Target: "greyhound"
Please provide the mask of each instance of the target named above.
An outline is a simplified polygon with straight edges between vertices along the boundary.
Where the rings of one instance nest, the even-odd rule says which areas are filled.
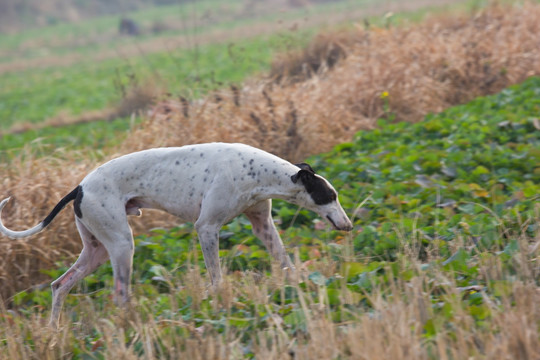
[[[352,224],[339,203],[337,192],[327,180],[316,174],[310,166],[304,163],[296,165],[262,150],[243,144],[209,143],[179,147],[150,149],[125,155],[105,163],[87,175],[78,186],[61,200],[44,220],[34,227],[24,231],[14,231],[5,227],[0,219],[0,233],[12,238],[21,238],[33,235],[44,229],[69,202],[74,201],[75,222],[83,243],[83,249],[79,257],[69,270],[51,284],[53,295],[52,311],[49,325],[54,328],[58,326],[60,313],[65,297],[75,284],[110,259],[113,269],[116,304],[128,303],[134,250],[134,241],[127,215],[141,215],[140,209],[147,208],[163,210],[178,217],[184,222],[194,222],[202,250],[205,264],[213,286],[217,286],[222,279],[218,251],[218,232],[223,225],[242,213],[246,215],[252,225],[253,232],[263,243],[269,252],[284,267],[294,271],[294,267],[284,247],[271,216],[271,198],[279,198],[313,211],[326,220],[337,230],[351,231]],[[0,215],[9,200],[0,201]]]

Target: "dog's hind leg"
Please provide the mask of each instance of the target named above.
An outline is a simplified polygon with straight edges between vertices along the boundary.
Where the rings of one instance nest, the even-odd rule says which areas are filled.
[[[76,224],[83,243],[83,249],[77,261],[60,277],[51,284],[53,298],[51,314],[49,326],[53,328],[57,328],[61,311],[65,298],[73,286],[108,260],[108,254],[102,243],[76,218]]]
[[[252,223],[252,231],[263,243],[269,252],[276,260],[280,262],[282,268],[287,268],[294,271],[295,269],[284,247],[283,243],[275,226],[271,214],[271,200],[269,199],[260,202],[249,208],[244,213]]]
[[[134,241],[132,231],[129,225],[127,217],[126,203],[118,199],[119,195],[113,192],[105,195],[99,192],[96,193],[96,189],[89,186],[85,193],[81,206],[81,212],[82,220],[88,229],[104,246],[109,256],[113,270],[114,284],[115,294],[114,299],[116,304],[121,305],[128,303],[130,292],[130,287],[133,257],[134,253]]]
[[[107,250],[113,270],[115,295],[115,304],[120,305],[128,303],[130,296],[130,287],[134,249],[134,242],[132,232],[126,218],[117,222],[106,229],[102,227],[96,230],[96,234]]]

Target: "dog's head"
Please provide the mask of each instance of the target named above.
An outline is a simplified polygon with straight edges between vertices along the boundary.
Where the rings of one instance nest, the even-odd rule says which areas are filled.
[[[301,169],[291,177],[293,183],[303,186],[304,191],[299,192],[296,199],[297,204],[317,213],[324,219],[328,221],[335,229],[340,230],[348,231],[352,230],[352,224],[339,203],[337,192],[329,182],[321,176],[316,174],[308,164],[302,163],[295,165]]]

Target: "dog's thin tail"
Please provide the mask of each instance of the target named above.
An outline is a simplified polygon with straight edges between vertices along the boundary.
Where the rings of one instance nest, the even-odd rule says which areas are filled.
[[[37,225],[29,229],[22,231],[14,231],[6,228],[2,222],[1,218],[1,214],[2,210],[6,205],[10,199],[9,197],[5,199],[0,202],[0,233],[15,239],[27,237],[35,234],[39,232],[45,228],[68,203],[76,199],[79,194],[82,196],[81,186],[78,186],[62,199],[59,202],[44,220]],[[80,214],[80,209],[76,209],[76,213],[79,212]]]

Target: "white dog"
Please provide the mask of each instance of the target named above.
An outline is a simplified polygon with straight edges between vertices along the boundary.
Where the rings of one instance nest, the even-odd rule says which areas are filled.
[[[218,253],[218,232],[223,225],[242,213],[250,220],[254,233],[264,244],[273,257],[284,267],[294,268],[287,254],[271,217],[271,198],[279,198],[311,210],[330,222],[335,229],[348,231],[352,229],[352,224],[339,203],[336,191],[328,181],[318,175],[306,164],[295,165],[264,151],[242,144],[211,143],[173,148],[160,148],[137,152],[111,160],[88,174],[76,188],[59,202],[49,215],[39,225],[24,231],[13,231],[6,228],[0,220],[0,232],[12,238],[23,238],[37,233],[48,225],[66,204],[74,200],[75,221],[84,246],[79,258],[68,271],[52,283],[53,303],[50,323],[53,328],[57,326],[64,298],[76,282],[87,276],[110,258],[114,275],[116,301],[123,304],[128,300],[134,248],[134,241],[126,215],[139,215],[142,208],[160,209],[177,216],[183,221],[194,222],[202,249],[205,263],[213,285],[220,284],[221,274]],[[0,202],[0,212],[8,202],[9,198]]]

